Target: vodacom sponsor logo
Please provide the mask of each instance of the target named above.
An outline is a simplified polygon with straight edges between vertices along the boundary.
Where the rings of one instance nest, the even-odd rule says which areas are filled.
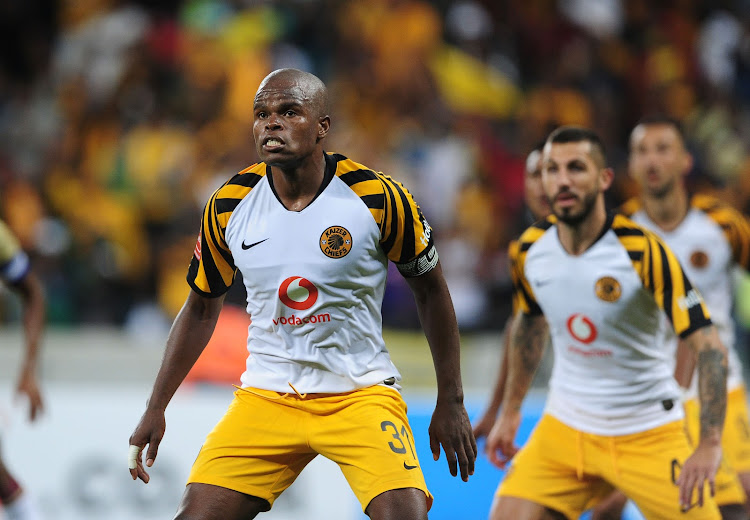
[[[570,316],[567,321],[567,328],[572,337],[581,343],[588,344],[593,342],[596,338],[598,333],[596,328],[592,321],[586,316],[580,313],[577,313]]]
[[[314,305],[318,297],[318,289],[311,281],[299,276],[292,276],[283,281],[279,288],[279,297],[283,304],[288,307],[295,310],[302,311],[309,309]],[[329,313],[322,313],[315,315],[299,315],[283,316],[273,319],[274,325],[291,325],[298,326],[308,324],[324,323],[332,321]]]
[[[317,299],[318,295],[318,289],[311,281],[299,276],[292,276],[283,281],[279,288],[279,298],[286,306],[296,310],[306,310],[313,306]]]

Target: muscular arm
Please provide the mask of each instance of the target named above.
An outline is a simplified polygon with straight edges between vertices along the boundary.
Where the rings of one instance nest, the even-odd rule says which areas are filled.
[[[508,357],[510,338],[510,331],[514,316],[510,316],[507,320],[503,332],[503,347],[500,359],[497,378],[491,394],[491,400],[485,411],[474,427],[473,431],[476,438],[479,439],[488,435],[494,424],[504,396],[504,390],[507,379],[507,373]]]
[[[686,389],[690,388],[694,371],[696,366],[696,358],[694,349],[683,340],[679,339],[676,353],[675,368],[674,376],[681,388]]]
[[[155,459],[166,428],[164,413],[170,400],[204,349],[212,335],[224,300],[224,295],[217,298],[205,298],[192,290],[173,323],[166,344],[164,356],[143,416],[130,438],[130,446],[138,446],[141,450],[149,444],[146,465],[151,466]],[[132,479],[139,478],[147,483],[150,478],[143,467],[139,450],[136,468],[130,467]]]
[[[543,315],[530,315],[523,313],[518,313],[513,322],[508,357],[508,371],[500,417],[489,433],[485,447],[488,458],[495,465],[502,469],[518,450],[515,444],[515,438],[521,419],[521,405],[529,389],[535,372],[541,361],[547,341],[548,325]]]
[[[715,475],[721,459],[721,437],[726,410],[727,396],[726,382],[727,374],[727,353],[719,338],[716,328],[711,324],[693,332],[684,339],[686,344],[695,354],[697,364],[700,410],[700,439],[695,450],[685,463],[677,482],[680,487],[680,500],[683,507],[689,506],[694,488],[702,489],[704,482],[708,481],[712,496],[714,491]],[[703,504],[703,493],[699,491],[699,504]]]
[[[46,310],[46,299],[42,284],[34,272],[30,271],[27,275],[11,287],[21,296],[23,303],[23,326],[25,338],[25,352],[17,385],[17,392],[26,394],[29,399],[29,412],[32,422],[37,416],[38,412],[42,410],[43,405],[37,381],[37,374],[40,345],[45,322]]]
[[[439,457],[440,445],[443,446],[452,476],[457,474],[456,459],[460,468],[462,478],[465,482],[473,472],[477,451],[468,416],[463,405],[463,391],[460,368],[460,345],[458,327],[452,302],[439,261],[437,266],[426,274],[406,279],[414,295],[420,320],[431,351],[437,379],[437,402],[429,430],[431,447],[435,461]]]
[[[709,441],[720,445],[721,435],[725,418],[727,395],[726,381],[727,375],[727,353],[726,349],[719,339],[718,332],[714,326],[700,328],[685,338],[686,345],[694,352],[697,359],[697,365],[700,407],[701,411],[700,418],[700,441]]]
[[[514,320],[511,332],[511,339],[509,347],[508,370],[508,379],[506,384],[505,393],[502,405],[504,409],[520,411],[521,404],[531,384],[534,375],[542,359],[548,335],[548,325],[543,315],[528,315],[520,312]]]

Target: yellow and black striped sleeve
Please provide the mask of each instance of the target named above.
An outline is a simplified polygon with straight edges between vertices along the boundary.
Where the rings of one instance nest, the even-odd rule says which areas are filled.
[[[380,230],[380,246],[388,258],[395,263],[402,274],[408,277],[418,276],[430,271],[437,265],[438,257],[434,244],[431,228],[411,194],[403,185],[389,176],[369,169],[339,154],[331,154],[338,161],[336,174],[342,180],[356,193],[369,209]]]
[[[265,164],[260,163],[244,170],[232,178],[212,194],[204,209],[198,239],[188,271],[187,280],[192,289],[205,297],[218,297],[228,291],[234,279],[237,269],[225,238],[226,227],[233,211],[265,174]]]
[[[525,231],[518,240],[511,241],[508,253],[510,264],[510,271],[513,284],[513,313],[521,312],[531,315],[542,315],[542,310],[536,300],[530,284],[525,275],[525,264],[528,250],[554,223],[549,217],[534,224]]]
[[[711,324],[710,316],[704,301],[697,290],[692,285],[682,268],[676,256],[656,234],[643,228],[621,215],[616,215],[612,227],[620,242],[627,251],[635,270],[639,275],[644,287],[651,292],[658,306],[664,310],[676,333],[683,338],[698,329]]]
[[[701,195],[695,195],[692,201],[694,206],[702,210],[715,222],[720,226],[727,240],[730,245],[734,262],[745,270],[750,271],[750,223],[744,215],[729,205],[713,197]]]

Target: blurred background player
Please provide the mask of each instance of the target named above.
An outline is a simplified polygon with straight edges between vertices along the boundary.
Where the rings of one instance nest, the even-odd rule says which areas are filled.
[[[732,319],[734,270],[738,266],[746,270],[750,267],[750,223],[735,209],[711,196],[691,194],[685,180],[693,166],[693,159],[687,148],[681,124],[675,120],[661,115],[642,119],[633,129],[630,138],[629,173],[640,188],[639,196],[627,201],[620,209],[635,222],[657,233],[675,253],[687,275],[706,301],[711,317],[728,352],[728,390],[727,415],[722,438],[722,447],[725,460],[721,471],[738,474],[746,495],[750,492],[750,427],[748,421],[747,397],[740,359],[736,351],[735,326]],[[676,374],[679,383],[684,387],[686,418],[691,438],[697,439],[701,414],[697,398],[697,378],[693,377],[694,360],[683,344],[678,349],[678,338],[668,332],[668,345],[678,359]],[[724,491],[730,487],[719,485],[715,497],[724,518],[746,518],[747,514],[736,506],[736,497]]]
[[[726,353],[699,294],[692,287],[672,252],[653,234],[624,217],[606,212],[604,194],[614,180],[600,138],[587,128],[561,127],[550,134],[543,152],[542,181],[554,215],[534,225],[523,234],[510,253],[518,308],[512,330],[507,381],[499,419],[488,436],[485,451],[492,462],[502,468],[513,458],[512,466],[499,488],[490,516],[494,519],[538,520],[563,517],[576,519],[591,502],[621,488],[649,518],[720,519],[714,499],[714,477],[721,458],[720,440],[726,405]],[[678,388],[661,342],[663,309],[675,330],[697,354],[701,393],[701,435],[696,447],[690,446],[683,424]],[[544,415],[520,453],[515,444],[521,406],[551,331],[555,361]]]
[[[11,289],[21,297],[23,306],[23,324],[25,343],[25,352],[16,388],[16,393],[28,399],[30,420],[34,421],[44,408],[37,380],[38,356],[45,320],[45,297],[42,285],[31,268],[29,257],[21,248],[16,238],[4,223],[0,220],[0,279]],[[0,501],[7,520],[39,520],[41,517],[35,505],[0,457]]]
[[[523,215],[522,231],[535,222],[544,218],[550,214],[550,207],[541,182],[541,156],[544,142],[537,145],[527,156],[524,172],[524,200],[525,208]],[[491,397],[491,401],[474,426],[473,431],[477,441],[487,436],[495,423],[503,398],[503,392],[507,376],[507,364],[508,348],[512,315],[508,318],[503,332],[504,346],[500,361],[497,378]]]

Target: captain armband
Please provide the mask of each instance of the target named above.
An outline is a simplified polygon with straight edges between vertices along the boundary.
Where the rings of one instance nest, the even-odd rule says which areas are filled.
[[[422,275],[434,269],[437,264],[439,259],[437,251],[434,245],[424,251],[417,257],[409,262],[396,264],[399,271],[404,277],[414,277]]]

